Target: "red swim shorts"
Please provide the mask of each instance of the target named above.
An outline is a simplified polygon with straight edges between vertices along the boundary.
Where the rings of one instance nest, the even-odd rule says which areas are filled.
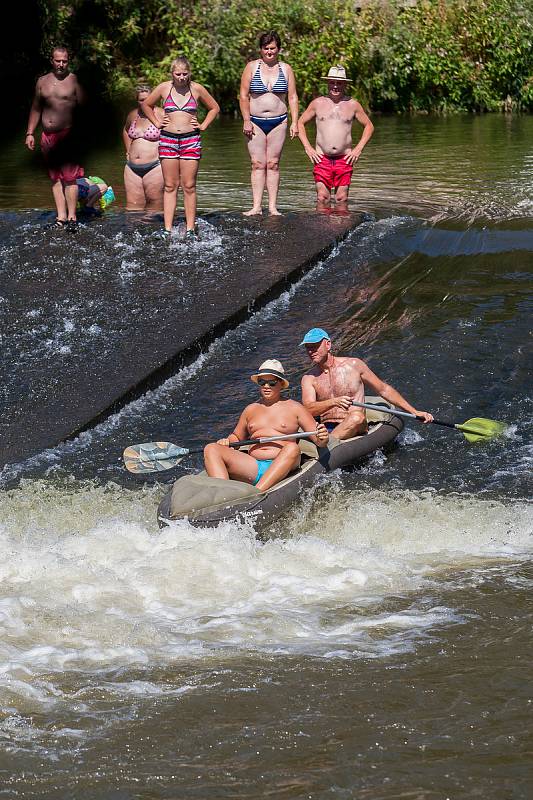
[[[316,182],[320,182],[324,184],[328,190],[342,186],[349,186],[350,184],[353,171],[353,165],[348,164],[343,155],[336,158],[332,158],[322,155],[320,162],[314,166],[313,175]]]
[[[75,162],[73,152],[74,148],[70,129],[66,128],[56,132],[42,132],[41,137],[41,148],[51,182],[56,183],[59,179],[64,183],[75,183],[77,179],[84,176],[84,169]]]

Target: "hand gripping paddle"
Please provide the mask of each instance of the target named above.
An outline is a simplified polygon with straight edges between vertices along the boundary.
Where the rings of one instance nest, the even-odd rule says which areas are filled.
[[[433,419],[432,424],[440,425],[460,431],[470,443],[488,439],[502,434],[507,427],[504,423],[484,418],[472,418],[463,423],[455,423]],[[393,408],[371,404],[352,401],[352,405],[359,407],[405,417],[423,421],[423,417]]]

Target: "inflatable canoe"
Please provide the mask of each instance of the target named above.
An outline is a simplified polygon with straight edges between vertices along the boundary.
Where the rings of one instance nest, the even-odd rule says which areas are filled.
[[[366,411],[369,427],[368,433],[341,442],[331,437],[327,448],[319,449],[310,441],[300,440],[302,454],[300,467],[266,492],[262,492],[248,483],[208,477],[206,471],[178,478],[158,506],[158,523],[161,528],[176,520],[186,519],[193,525],[201,527],[213,527],[226,520],[252,521],[257,530],[268,525],[306,488],[313,483],[318,474],[354,464],[394,440],[403,428],[403,419],[385,410],[382,412]],[[365,402],[383,405],[386,410],[392,406],[380,397],[366,397]]]

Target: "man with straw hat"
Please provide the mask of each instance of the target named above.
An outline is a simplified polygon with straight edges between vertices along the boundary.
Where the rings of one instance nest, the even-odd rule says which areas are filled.
[[[258,371],[250,379],[258,385],[260,392],[260,399],[246,407],[233,431],[228,437],[207,445],[204,449],[205,468],[210,477],[243,481],[255,485],[261,492],[269,489],[288,475],[300,463],[300,449],[296,440],[286,440],[253,445],[247,453],[229,447],[231,441],[240,441],[249,438],[259,438],[296,433],[300,428],[304,431],[316,431],[316,435],[310,438],[318,447],[323,447],[328,443],[329,435],[324,425],[316,422],[308,410],[299,402],[281,397],[281,392],[289,386],[282,364],[277,359],[269,359],[261,364]]]
[[[298,127],[299,137],[309,158],[313,164],[313,175],[315,179],[318,205],[323,207],[329,205],[333,191],[337,205],[342,204],[346,206],[353,168],[374,131],[374,126],[358,101],[345,94],[351,80],[346,77],[346,69],[339,64],[330,68],[327,76],[321,76],[327,82],[328,94],[314,99],[300,117]],[[312,148],[305,130],[305,124],[314,118],[316,122],[316,145]],[[355,119],[363,128],[363,134],[354,148],[352,142],[352,125]]]

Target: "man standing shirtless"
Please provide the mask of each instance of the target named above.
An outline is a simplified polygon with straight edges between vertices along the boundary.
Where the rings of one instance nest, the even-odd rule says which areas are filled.
[[[367,428],[365,410],[352,405],[352,401],[364,402],[366,387],[395,406],[423,418],[424,423],[430,423],[434,419],[430,413],[416,409],[395,389],[387,384],[371,371],[365,362],[358,358],[334,356],[331,352],[331,341],[327,332],[320,328],[314,328],[307,332],[300,344],[304,346],[313,365],[312,369],[302,378],[302,403],[314,417],[318,417],[332,435],[339,440],[347,439],[366,432]]]
[[[327,445],[329,435],[324,425],[316,423],[310,412],[299,402],[281,397],[281,392],[289,386],[281,363],[273,358],[262,363],[258,371],[250,377],[260,388],[260,400],[247,406],[230,436],[215,443],[208,444],[204,449],[204,458],[206,470],[209,476],[224,479],[233,479],[250,483],[262,491],[269,489],[298,467],[300,460],[300,449],[296,439],[253,445],[247,453],[229,447],[231,441],[296,433],[300,427],[304,431],[316,430],[316,435],[310,438],[319,448]]]
[[[358,101],[344,94],[349,80],[343,67],[339,65],[331,67],[326,77],[328,88],[328,95],[319,97],[313,100],[299,119],[298,132],[306,153],[314,165],[313,174],[316,184],[318,208],[329,206],[332,191],[334,191],[336,203],[346,206],[354,163],[358,161],[363,149],[373,134],[374,126]],[[316,117],[316,144],[314,149],[310,144],[305,129],[305,124]],[[352,148],[352,125],[355,118],[363,127],[363,133],[356,146]]]
[[[63,47],[55,47],[51,57],[52,71],[38,79],[29,115],[25,144],[30,151],[35,149],[34,131],[41,122],[42,127],[41,148],[52,184],[52,190],[57,212],[57,217],[53,225],[59,228],[65,227],[70,231],[76,230],[76,208],[78,197],[77,179],[84,176],[83,168],[75,162],[72,130],[75,108],[83,102],[83,93],[76,76],[69,71],[69,52]]]

